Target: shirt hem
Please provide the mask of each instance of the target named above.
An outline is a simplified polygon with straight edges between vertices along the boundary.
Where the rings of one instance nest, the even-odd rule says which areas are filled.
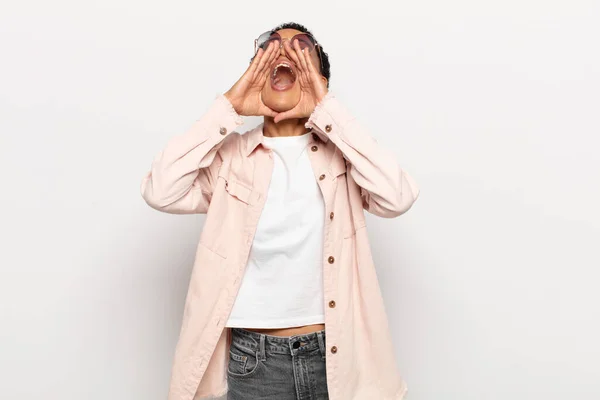
[[[243,319],[239,318],[237,319],[233,318],[228,320],[225,326],[230,328],[234,327],[247,328],[286,328],[299,326],[312,324],[325,323],[324,315],[317,315],[319,316],[303,317],[303,318],[279,320],[274,321],[264,320]]]

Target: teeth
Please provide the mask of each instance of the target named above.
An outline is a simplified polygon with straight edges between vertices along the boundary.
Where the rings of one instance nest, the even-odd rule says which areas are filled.
[[[277,72],[280,67],[284,67],[289,68],[292,74],[293,75],[294,75],[294,71],[290,64],[283,62],[278,64],[277,64],[273,70],[273,75],[272,75],[274,78]]]

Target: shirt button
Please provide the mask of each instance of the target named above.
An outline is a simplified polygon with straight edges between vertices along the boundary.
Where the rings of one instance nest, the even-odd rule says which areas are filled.
[[[337,348],[336,346],[332,346],[331,348],[331,352],[333,353],[337,353]]]
[[[330,220],[333,220],[334,216],[334,212],[331,212],[329,218],[330,216]]]
[[[220,129],[220,133],[221,135],[225,135],[227,133],[227,129],[225,127],[221,127]]]
[[[315,133],[313,133],[312,136],[315,142],[316,141],[318,140],[318,135]]]
[[[315,152],[318,150],[318,147],[315,145],[316,146],[312,146],[311,149],[314,153]]]
[[[329,256],[328,261],[330,264],[333,264],[335,260],[333,256]]]
[[[329,307],[332,308],[334,308],[336,304],[335,301],[331,300],[329,303]]]
[[[321,180],[325,179],[325,174],[321,174],[323,175],[320,175],[319,180]]]
[[[329,132],[327,133],[331,132],[332,128],[332,127],[329,123],[325,128],[326,132]]]

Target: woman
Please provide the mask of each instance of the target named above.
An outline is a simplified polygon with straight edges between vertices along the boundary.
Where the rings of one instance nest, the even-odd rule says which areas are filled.
[[[144,199],[152,208],[174,214],[207,213],[206,221],[198,245],[174,361],[169,396],[170,400],[213,399],[227,394],[228,400],[275,399],[390,400],[403,398],[407,387],[397,370],[388,324],[368,241],[363,210],[382,217],[396,217],[409,209],[420,193],[413,180],[397,164],[392,154],[380,146],[329,91],[329,57],[305,27],[289,22],[261,35],[255,42],[255,55],[246,73],[223,95],[218,96],[206,114],[186,133],[172,139],[154,160],[140,187]],[[264,116],[264,123],[243,134],[235,132],[245,114]]]

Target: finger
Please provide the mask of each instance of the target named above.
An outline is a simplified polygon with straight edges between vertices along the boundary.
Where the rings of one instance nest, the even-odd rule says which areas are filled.
[[[268,54],[266,63],[264,64],[262,72],[269,67],[272,62],[277,55],[278,50],[276,45],[274,41],[269,44],[270,49],[270,53]]]
[[[307,78],[305,73],[300,59],[297,52],[287,40],[284,44],[286,47],[286,52],[296,65],[297,77],[299,79],[301,87],[307,87]]]
[[[309,52],[305,49],[300,49],[299,42],[297,43],[296,44],[296,50],[299,54],[300,60],[302,66],[303,74],[302,73],[304,86],[306,87],[310,87],[310,85],[313,79],[312,79],[308,65],[306,61],[306,54]]]
[[[275,117],[279,114],[278,113],[268,107],[265,106],[261,106],[259,112],[262,115],[271,117]]]
[[[261,59],[253,75],[253,80],[256,80],[257,75],[258,75],[263,72],[262,71],[273,51],[273,42],[270,42],[267,48],[267,49]]]
[[[272,66],[279,55],[279,48],[274,43],[274,50],[271,55],[267,64],[265,71],[267,74],[267,76],[270,71]]]
[[[315,102],[320,102],[327,92],[327,81],[321,73],[317,69],[311,53],[306,51],[304,55],[309,71],[310,80],[311,82],[312,96]]]
[[[271,42],[263,51],[261,58],[253,72],[251,78],[253,82],[259,74],[262,70],[264,65],[267,61],[270,55],[271,46]]]
[[[312,84],[319,81],[319,75],[317,74],[312,61],[311,53],[306,48],[302,50],[302,60],[303,66],[306,71],[306,76],[307,84]]]
[[[274,118],[274,122],[277,123],[283,120],[292,118],[296,118],[299,116],[298,111],[298,106],[286,111],[278,113],[276,115]]]
[[[280,113],[278,113],[274,118],[274,122],[277,123],[278,123],[283,120],[287,119],[291,117],[291,112],[292,110],[288,111],[287,111]]]
[[[298,78],[302,89],[308,87],[308,78],[307,74],[300,70],[299,76]]]
[[[299,72],[302,72],[302,69],[301,62],[296,52],[287,41],[284,44],[285,49],[286,47],[286,52],[290,57],[295,64]]]
[[[274,43],[273,44],[273,50],[268,60],[263,69],[263,71],[261,71],[260,82],[264,82],[266,80],[270,73],[273,65],[278,56],[279,52],[278,46]]]
[[[310,52],[305,52],[305,58],[306,60],[309,73],[312,77],[316,78],[320,75],[315,66],[313,60],[312,56]]]
[[[305,57],[305,51],[301,49],[298,40],[294,40],[294,47],[297,53],[301,63],[302,67],[304,73],[308,76],[309,72]]]
[[[247,73],[251,76],[253,76],[260,61],[265,51],[261,48],[259,48],[252,62],[247,70]]]
[[[257,80],[256,82],[260,85],[264,84],[270,74],[272,67],[274,63],[277,58],[278,51],[275,49],[270,55],[262,71],[260,71],[257,75]],[[276,47],[278,46],[274,45],[276,49]]]

